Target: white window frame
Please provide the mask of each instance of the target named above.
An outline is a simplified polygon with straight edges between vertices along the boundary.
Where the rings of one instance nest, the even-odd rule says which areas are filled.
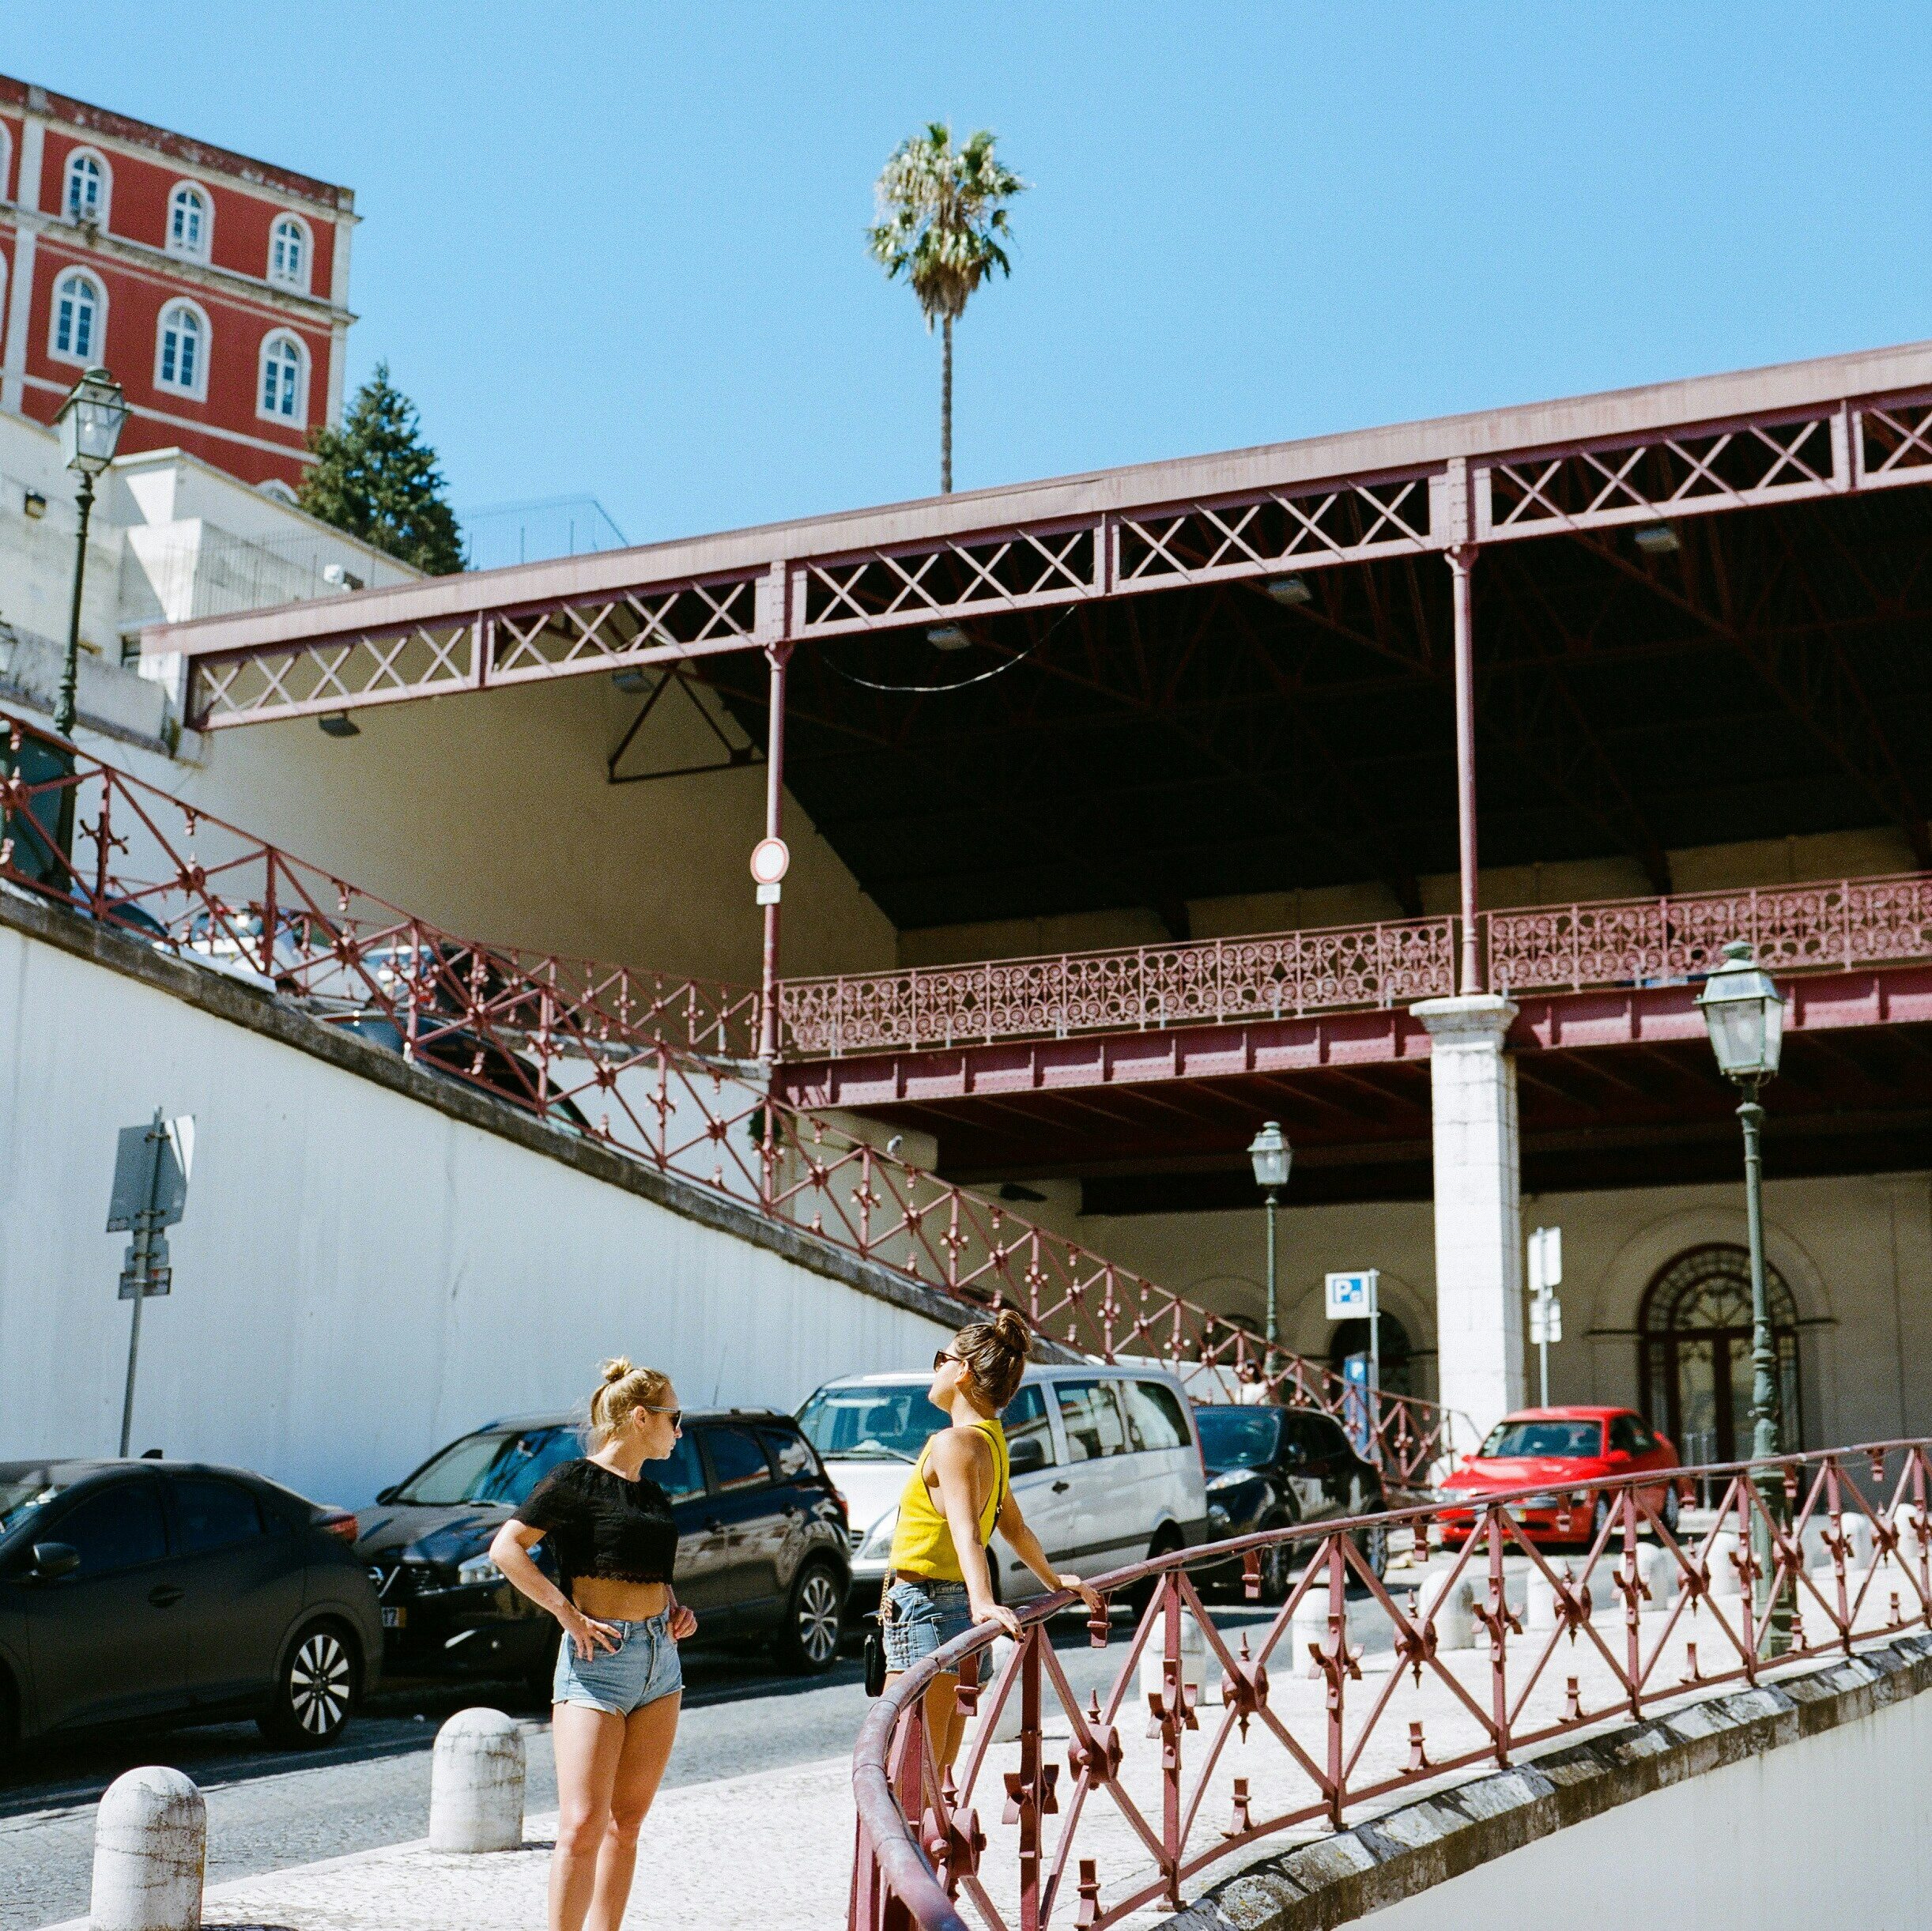
[[[257,492],[272,501],[290,508],[299,507],[299,500],[296,491],[281,478],[269,478],[255,485]]]
[[[0,123],[0,202],[12,202],[17,199],[13,186],[11,173],[13,158],[10,134],[3,123]]]
[[[62,218],[77,224],[83,218],[73,209],[72,184],[75,173],[83,159],[91,159],[100,170],[100,190],[99,206],[92,218],[95,226],[105,230],[109,224],[112,190],[112,169],[105,154],[92,147],[79,147],[69,153],[62,173],[61,210]]]
[[[154,385],[157,390],[200,402],[206,401],[209,368],[213,353],[212,326],[206,311],[197,303],[183,297],[172,297],[164,304],[157,317],[154,355]],[[179,311],[191,314],[199,324],[198,355],[194,381],[191,385],[165,379],[162,372],[165,342],[170,317]]]
[[[255,405],[258,419],[284,428],[306,428],[308,417],[308,400],[312,359],[308,346],[294,330],[278,327],[264,336],[258,352]],[[292,345],[296,352],[298,369],[294,413],[287,416],[265,407],[266,378],[271,350],[283,342]]]
[[[301,217],[285,209],[277,213],[271,223],[266,278],[274,284],[304,292],[310,292],[315,257],[315,237],[309,223]],[[298,235],[302,253],[300,273],[292,276],[276,273],[274,261],[277,232],[285,224],[293,228]]]
[[[166,251],[192,260],[206,262],[211,258],[214,208],[213,196],[199,181],[184,179],[175,183],[168,193],[164,244]],[[198,198],[202,213],[201,239],[197,243],[178,242],[174,233],[176,207],[182,197],[191,194]]]
[[[63,268],[55,279],[49,309],[47,353],[49,359],[82,368],[100,364],[104,359],[103,350],[108,322],[108,294],[104,282],[89,271],[77,267]],[[95,335],[85,352],[77,353],[58,346],[60,289],[70,278],[84,281],[92,289],[95,298]]]

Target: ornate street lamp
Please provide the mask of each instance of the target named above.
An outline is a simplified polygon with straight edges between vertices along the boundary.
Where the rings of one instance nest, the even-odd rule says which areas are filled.
[[[1744,1135],[1748,1234],[1752,1298],[1753,1371],[1752,1477],[1761,1506],[1753,1528],[1754,1603],[1761,1631],[1770,1591],[1772,1517],[1783,1518],[1783,1477],[1768,1464],[1780,1453],[1777,1361],[1768,1310],[1763,1229],[1760,1131],[1764,1113],[1757,1098],[1759,1088],[1778,1071],[1785,1008],[1772,976],[1756,964],[1749,944],[1738,940],[1725,946],[1725,964],[1710,975],[1698,1000],[1720,1070],[1744,1095],[1738,1111]],[[1784,1648],[1789,1616],[1788,1596],[1781,1591],[1772,1639],[1774,1652]]]
[[[77,659],[88,534],[96,477],[111,463],[129,412],[119,386],[105,368],[89,368],[63,402],[55,419],[65,466],[77,473],[78,532],[69,633],[53,726],[61,736],[70,737],[74,729]]]
[[[1264,1192],[1266,1209],[1267,1240],[1266,1306],[1265,1337],[1271,1351],[1277,1338],[1277,1212],[1280,1195],[1288,1183],[1292,1161],[1292,1148],[1278,1122],[1267,1122],[1248,1148],[1256,1184]]]

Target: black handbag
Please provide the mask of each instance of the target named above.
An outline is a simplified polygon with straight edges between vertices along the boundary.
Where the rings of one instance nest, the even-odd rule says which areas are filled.
[[[870,1626],[864,1639],[863,1652],[865,1689],[868,1698],[876,1698],[882,1694],[888,1671],[883,1631],[887,1597],[892,1578],[889,1568],[882,1584],[879,1607],[870,1619]]]

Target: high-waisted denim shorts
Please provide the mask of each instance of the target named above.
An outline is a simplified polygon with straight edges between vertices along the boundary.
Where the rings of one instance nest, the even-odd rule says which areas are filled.
[[[967,1631],[972,1626],[964,1583],[923,1578],[918,1581],[896,1580],[886,1593],[882,1626],[888,1669],[901,1673]]]
[[[553,1682],[553,1703],[575,1703],[623,1718],[648,1703],[682,1691],[683,1683],[678,1647],[670,1635],[670,1611],[647,1620],[627,1621],[594,1617],[621,1632],[621,1641],[616,1650],[599,1650],[588,1660],[576,1658],[573,1639],[566,1632],[560,1644]]]

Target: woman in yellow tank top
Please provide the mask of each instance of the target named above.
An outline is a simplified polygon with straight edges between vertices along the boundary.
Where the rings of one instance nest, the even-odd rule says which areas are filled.
[[[992,1622],[1017,1636],[1017,1619],[994,1598],[987,1548],[995,1529],[1047,1590],[1073,1589],[1094,1609],[1100,1599],[1074,1575],[1053,1571],[1012,1494],[1007,1445],[998,1416],[1019,1390],[1032,1337],[1024,1315],[1006,1308],[993,1320],[968,1326],[935,1358],[929,1398],[950,1422],[927,1443],[908,1480],[899,1508],[881,1611],[889,1680],[978,1624]],[[936,1759],[944,1767],[953,1760],[964,1727],[957,1699],[957,1674],[936,1676],[926,1692],[926,1720]]]

